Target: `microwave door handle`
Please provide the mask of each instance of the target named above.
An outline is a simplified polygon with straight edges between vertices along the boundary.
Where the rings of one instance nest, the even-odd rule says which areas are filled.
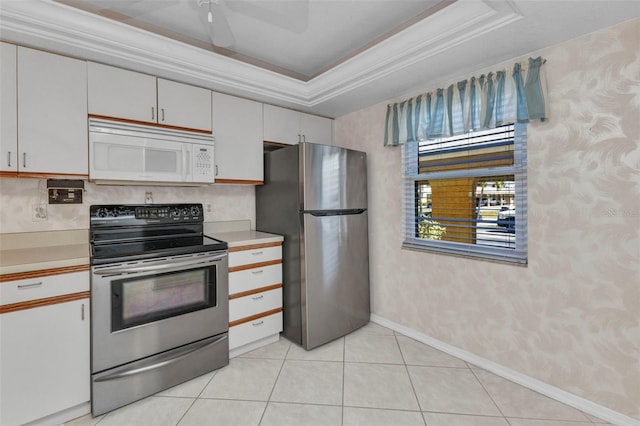
[[[188,178],[191,176],[190,166],[191,168],[191,153],[190,149],[186,146],[183,146],[183,181],[191,181],[193,180]]]
[[[179,270],[210,263],[219,261],[227,256],[227,253],[209,257],[202,259],[186,261],[168,261],[166,260],[160,261],[156,264],[148,264],[140,266],[121,267],[117,267],[95,270],[94,273],[101,276],[108,275],[113,275],[127,273],[145,272],[154,271],[163,271],[167,272],[173,270]]]

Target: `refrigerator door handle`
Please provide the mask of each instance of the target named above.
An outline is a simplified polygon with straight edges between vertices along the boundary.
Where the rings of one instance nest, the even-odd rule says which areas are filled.
[[[316,217],[329,216],[350,215],[363,214],[367,209],[345,209],[343,210],[303,210],[302,213],[305,214],[309,214]]]

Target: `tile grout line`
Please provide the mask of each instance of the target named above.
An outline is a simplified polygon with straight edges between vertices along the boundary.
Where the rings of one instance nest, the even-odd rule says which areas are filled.
[[[342,395],[341,418],[341,425],[344,426],[344,422],[345,400],[345,381],[346,359],[346,336],[342,336],[343,343],[342,366]]]
[[[396,334],[394,330],[394,338],[402,359],[405,370],[410,382],[414,397],[417,403],[422,420],[425,425],[426,426],[426,420],[418,397],[415,388],[405,357],[399,342],[397,332]]]
[[[262,423],[265,414],[270,402],[277,383],[283,369],[289,352],[291,348],[292,343],[289,342],[289,345],[286,351],[282,360],[282,363],[279,370],[268,397],[263,411],[259,421],[258,426]]]
[[[194,399],[187,409],[180,418],[176,424],[176,426],[178,426],[193,406],[194,406],[195,402],[202,398],[200,398],[200,397],[204,391],[209,385],[218,372],[218,370],[214,370],[213,374]]]
[[[485,386],[479,378],[474,370],[470,367],[469,363],[465,362],[466,364],[472,374],[477,381],[481,386],[485,392],[489,397],[493,403],[507,423],[509,425],[511,425],[511,423],[504,413],[500,407],[496,402],[493,397],[486,388]]]

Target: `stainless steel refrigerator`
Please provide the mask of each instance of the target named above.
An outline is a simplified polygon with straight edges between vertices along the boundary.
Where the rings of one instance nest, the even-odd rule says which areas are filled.
[[[366,165],[366,153],[322,144],[303,143],[265,153],[264,185],[256,187],[256,230],[283,235],[283,335],[308,350],[345,335],[367,323],[370,315]]]

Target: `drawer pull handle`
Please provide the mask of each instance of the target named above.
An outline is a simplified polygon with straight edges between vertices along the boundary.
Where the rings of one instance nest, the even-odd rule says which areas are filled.
[[[254,327],[257,326],[263,325],[264,321],[262,319],[261,321],[252,323],[252,324]]]
[[[255,252],[252,252],[252,255],[256,256],[257,255],[261,255],[265,252],[263,251],[259,251]]]
[[[263,273],[264,272],[261,268],[260,270],[254,271],[252,271],[252,274],[256,275],[257,274]]]
[[[43,282],[39,282],[35,283],[27,284],[22,284],[17,286],[18,289],[26,289],[33,288],[37,287],[42,286]]]
[[[259,300],[263,298],[264,296],[265,295],[261,295],[257,296],[254,296],[253,295],[252,300]]]

